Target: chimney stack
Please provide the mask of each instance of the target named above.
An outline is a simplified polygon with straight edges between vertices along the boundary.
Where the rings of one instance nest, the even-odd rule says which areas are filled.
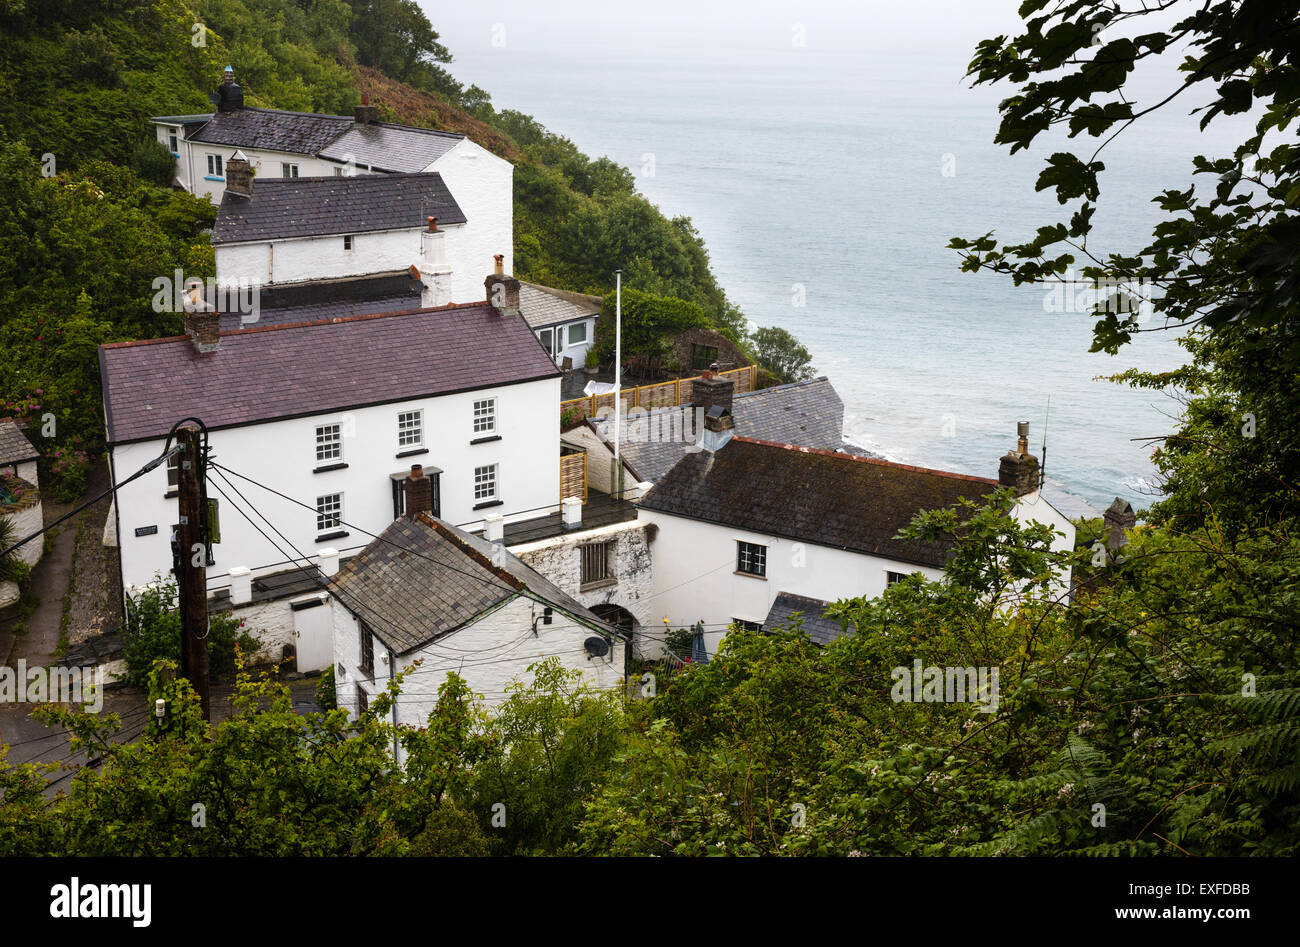
[[[500,315],[520,315],[520,283],[515,277],[504,275],[503,255],[497,253],[494,257],[495,263],[495,271],[485,279],[486,297],[488,304],[495,308]]]
[[[1037,458],[1030,454],[1028,448],[1028,440],[1029,426],[1028,422],[1018,422],[1017,429],[1018,439],[1016,449],[1005,454],[1001,459],[999,467],[999,485],[1013,488],[1017,497],[1023,496],[1037,490],[1039,486],[1039,464]]]
[[[241,150],[237,150],[225,163],[224,169],[226,182],[226,191],[247,198],[251,198],[253,174],[251,166],[246,156]]]
[[[432,513],[432,483],[423,473],[422,464],[412,464],[410,473],[404,483],[405,507],[405,515],[412,520],[418,518],[419,513]]]
[[[222,83],[210,98],[220,112],[230,112],[244,108],[244,100],[242,90],[235,80],[232,66],[227,66],[224,71]]]
[[[182,298],[184,311],[183,320],[184,329],[199,353],[216,352],[220,347],[220,313],[202,298],[202,282],[194,281],[187,288]]]
[[[368,93],[363,93],[361,99],[361,104],[355,107],[354,114],[356,124],[369,125],[378,123],[378,107],[370,104]]]
[[[1133,529],[1136,525],[1136,517],[1130,504],[1117,496],[1103,515],[1104,524],[1109,530],[1106,541],[1107,546],[1112,556],[1117,555],[1120,548],[1128,541],[1124,531]]]
[[[713,370],[706,370],[701,376],[692,380],[691,389],[691,401],[694,406],[703,408],[706,413],[715,406],[721,406],[730,415],[734,393],[734,382],[730,379],[717,375]]]

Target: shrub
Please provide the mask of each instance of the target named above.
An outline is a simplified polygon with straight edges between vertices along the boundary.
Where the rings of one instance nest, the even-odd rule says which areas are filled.
[[[331,663],[322,673],[316,687],[315,694],[316,703],[322,710],[329,711],[337,708],[334,667]]]
[[[169,187],[172,183],[175,167],[175,160],[167,147],[152,137],[140,141],[130,154],[130,167],[143,179],[160,187]]]
[[[174,579],[155,576],[155,583],[130,601],[123,633],[128,683],[134,686],[145,686],[154,661],[161,658],[179,663],[181,654],[181,618],[178,606],[179,594]],[[242,630],[243,622],[226,613],[209,615],[209,636],[210,674],[214,678],[232,675],[236,669],[236,646],[246,652],[258,650],[258,641]]]

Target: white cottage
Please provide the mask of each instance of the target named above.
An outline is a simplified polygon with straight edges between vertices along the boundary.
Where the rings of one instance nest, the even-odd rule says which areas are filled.
[[[1073,550],[1075,526],[1042,497],[1038,487],[1038,465],[1022,433],[1017,449],[1003,458],[998,480],[904,465],[872,458],[735,436],[733,418],[720,410],[706,418],[701,450],[686,454],[639,502],[639,517],[659,527],[655,547],[654,589],[657,612],[675,628],[703,622],[705,651],[713,654],[731,623],[756,628],[774,627],[801,611],[814,637],[824,641],[835,635],[822,621],[826,603],[846,598],[879,595],[889,585],[916,571],[932,581],[941,579],[947,548],[894,538],[918,511],[948,507],[962,498],[977,500],[1003,485],[1017,488],[1016,519],[1044,523],[1061,533],[1052,548]],[[1068,589],[1069,576],[1063,575],[1060,590]]]
[[[432,510],[450,522],[481,529],[485,515],[498,514],[507,522],[560,510],[559,372],[518,313],[516,280],[492,276],[486,292],[506,300],[501,310],[483,302],[221,332],[214,312],[187,312],[188,336],[102,346],[100,350],[110,464],[114,481],[120,481],[163,452],[169,430],[183,418],[199,418],[207,427],[210,458],[226,470],[208,468],[208,497],[219,502],[220,539],[209,547],[209,591],[259,603],[314,593],[317,565],[336,569],[338,558],[360,549],[404,511],[403,485],[416,465],[431,486]],[[177,515],[177,468],[160,468],[119,489],[114,507],[123,585],[129,591],[172,569],[170,537]]]
[[[244,104],[243,95],[230,68],[214,96],[214,113],[152,117],[156,138],[171,151],[176,161],[175,185],[189,192],[207,196],[219,205],[228,186],[227,167],[231,158],[241,151],[258,180],[310,177],[399,174],[437,172],[455,196],[467,219],[466,241],[475,248],[480,262],[494,253],[503,253],[507,271],[513,271],[512,164],[460,134],[378,121],[378,109],[364,100],[351,117],[256,108]]]
[[[394,673],[420,662],[406,677],[393,716],[397,723],[423,725],[450,671],[459,674],[490,707],[505,701],[511,683],[530,681],[529,665],[556,657],[564,667],[580,671],[593,688],[614,689],[626,673],[626,634],[610,625],[507,551],[425,512],[397,519],[363,550],[347,562],[329,586],[329,613],[332,621],[338,705],[357,714],[385,688]],[[425,503],[416,480],[408,491],[408,509],[417,510]]]

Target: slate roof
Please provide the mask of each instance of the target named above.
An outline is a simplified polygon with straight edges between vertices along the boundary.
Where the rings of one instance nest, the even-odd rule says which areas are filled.
[[[188,138],[193,141],[237,147],[264,149],[297,154],[315,155],[356,123],[354,117],[265,109],[246,106],[229,112],[215,112],[207,123]]]
[[[520,316],[502,316],[483,302],[279,326],[253,327],[221,334],[219,351],[199,354],[187,336],[103,345],[99,351],[109,442],[116,444],[163,437],[175,421],[191,415],[202,418],[211,430],[555,377],[561,374]]]
[[[437,171],[418,174],[311,177],[254,179],[251,198],[225,190],[211,238],[213,245],[232,243],[409,228],[425,228],[427,215],[437,217],[440,225],[465,224],[466,218]]]
[[[779,591],[762,626],[765,631],[771,631],[780,626],[791,631],[796,614],[801,622],[802,629],[816,644],[825,645],[845,634],[852,634],[856,629],[850,621],[847,631],[839,620],[826,618],[825,613],[828,603],[822,600]]]
[[[601,297],[561,290],[520,281],[520,310],[529,325],[535,329],[578,320],[600,315],[602,302]]]
[[[13,420],[1,420],[0,425],[0,464],[20,463],[38,459],[40,455]]]
[[[828,379],[824,377],[738,394],[733,397],[732,409],[736,435],[826,450],[848,449],[842,435],[844,404]],[[640,479],[656,482],[687,454],[697,439],[697,419],[692,404],[649,411],[642,419],[624,416],[620,454]],[[608,443],[613,441],[613,419],[589,419],[588,425]],[[686,431],[692,442],[669,438],[672,431]]]
[[[363,125],[354,123],[319,152],[319,157],[340,162],[351,161],[358,165],[389,172],[408,173],[423,171],[466,138],[460,134],[386,123]]]
[[[251,313],[222,312],[220,320],[221,331],[229,331],[249,327],[294,323],[421,308],[421,283],[404,270],[364,276],[267,285],[260,288],[258,318],[253,322]]]
[[[736,436],[714,454],[703,450],[685,455],[640,501],[641,508],[925,566],[942,567],[949,545],[894,539],[918,511],[948,507],[964,497],[977,499],[997,489],[998,481]]]
[[[506,550],[493,565],[494,546],[427,513],[418,520],[399,518],[357,555],[346,560],[334,581],[339,600],[361,618],[380,639],[402,656],[458,629],[491,608],[519,595],[535,598],[567,614],[570,618],[606,635],[621,634]]]

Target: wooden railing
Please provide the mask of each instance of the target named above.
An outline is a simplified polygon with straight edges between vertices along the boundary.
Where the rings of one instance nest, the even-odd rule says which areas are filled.
[[[691,384],[698,375],[665,382],[621,389],[622,411],[634,407],[641,407],[650,409],[691,403]],[[585,417],[597,417],[603,407],[612,411],[614,406],[614,393],[610,393],[588,396],[561,402],[561,412],[577,407],[583,411]],[[755,390],[758,367],[752,365],[731,370],[718,372],[717,376],[729,378],[734,382],[734,393],[739,393]]]

